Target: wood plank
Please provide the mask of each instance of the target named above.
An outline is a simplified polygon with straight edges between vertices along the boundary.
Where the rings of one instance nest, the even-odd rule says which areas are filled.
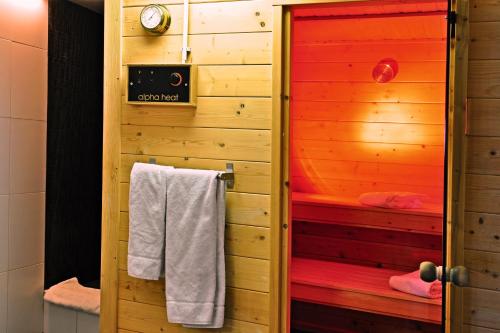
[[[292,167],[292,174],[298,176],[312,176],[316,178],[327,179],[342,179],[347,180],[352,179],[356,179],[360,181],[384,181],[388,183],[399,184],[426,185],[444,184],[443,166],[430,166],[409,164],[365,162],[357,161],[335,161],[316,159],[294,159],[291,161]]]
[[[442,262],[442,255],[441,250],[435,250],[388,244],[354,240],[298,234],[294,234],[293,243],[293,256],[312,258],[333,261],[337,261],[374,267],[380,267],[405,271],[417,270],[421,262],[427,260],[438,264]]]
[[[362,194],[370,192],[381,192],[404,191],[422,194],[425,195],[424,203],[437,204],[442,203],[443,190],[442,183],[433,186],[431,185],[426,186],[407,184],[386,183],[384,179],[376,179],[365,181],[356,180],[354,177],[348,180],[340,179],[332,179],[305,175],[301,177],[292,177],[291,182],[294,191],[303,192],[311,192],[328,195],[337,196],[343,198],[351,198],[355,200]]]
[[[228,287],[239,288],[263,292],[269,292],[270,262],[266,260],[242,257],[238,256],[226,255],[226,283]],[[127,281],[132,278],[127,276],[127,243],[123,242],[120,242],[120,246],[119,261],[121,273],[119,273],[128,277],[122,277],[121,281]],[[161,281],[155,281],[143,286],[145,287],[154,285],[150,288],[158,290],[165,283]],[[140,280],[145,283],[146,280]]]
[[[497,32],[500,27],[500,22],[479,22],[479,23],[470,23],[470,39],[469,58],[475,60],[496,59],[500,59],[500,51],[498,44],[500,41],[500,34]]]
[[[293,101],[292,106],[293,110],[291,116],[293,119],[324,120],[343,122],[354,121],[376,123],[410,123],[443,125],[445,108],[444,104],[440,103],[410,103],[346,102],[308,101]],[[301,112],[294,111],[299,109]]]
[[[325,121],[295,120],[292,125],[292,131],[294,135],[294,139],[301,140],[317,140],[324,141],[326,145],[332,141],[354,141],[369,142],[392,143],[415,144],[440,145],[444,145],[444,125],[412,124],[384,123],[360,122],[343,122]]]
[[[294,71],[292,80],[296,82],[302,81],[315,82],[373,82],[372,72],[374,67],[373,62],[344,62],[302,62],[296,61],[294,64]],[[421,61],[405,62],[398,61],[399,73],[391,82],[445,82],[446,76],[446,61],[431,61],[425,62]]]
[[[265,325],[269,323],[269,311],[268,307],[269,303],[269,294],[241,289],[231,288],[226,288],[226,302],[225,306],[227,318],[235,319]],[[165,320],[166,320],[165,295],[162,288],[164,288],[161,283],[151,284],[146,285],[140,284],[145,280],[136,280],[135,283],[126,284],[126,288],[120,288],[120,303],[125,300],[132,301],[142,308],[147,309],[147,305],[159,307],[162,311]],[[134,328],[119,324],[119,327],[129,329]],[[120,314],[123,312],[119,309]],[[151,318],[152,323],[155,321]]]
[[[254,96],[271,97],[271,66],[267,65],[253,65],[233,66],[229,65],[227,66],[200,66],[198,69],[198,96]]]
[[[233,189],[228,189],[228,191],[251,193],[270,194],[270,186],[271,180],[269,163],[259,162],[230,161],[181,157],[172,157],[158,156],[121,154],[120,177],[120,182],[129,182],[132,167],[135,162],[141,162],[148,163],[150,158],[154,158],[157,164],[173,166],[177,168],[208,169],[225,171],[227,163],[234,163],[235,183]]]
[[[500,215],[481,213],[466,212],[464,223],[465,239],[465,248],[468,249],[496,252],[500,252]]]
[[[492,21],[500,21],[500,9],[498,0],[470,0],[470,18],[471,22]]]
[[[467,172],[469,173],[489,175],[498,175],[500,168],[500,137],[468,137]]]
[[[489,252],[473,250],[465,250],[465,265],[469,271],[470,279],[469,286],[484,289],[489,289],[497,291],[500,291],[500,253]]]
[[[407,294],[391,289],[387,282],[390,276],[402,274],[397,271],[342,264],[295,258],[292,264],[292,297],[297,300],[347,308],[422,321],[436,323],[441,322],[441,299],[427,299]],[[344,279],[348,275],[351,279]]]
[[[474,99],[469,99],[469,130],[471,135],[486,136],[500,136],[500,99]]]
[[[347,19],[334,19],[327,17],[319,20],[308,18],[296,19],[294,22],[294,43],[300,44],[305,43],[325,43],[339,41],[349,41],[354,44],[361,41],[400,40],[406,41],[411,40],[439,40],[444,43],[446,39],[447,25],[445,19],[446,12],[441,12],[440,14],[434,15],[405,15],[399,16],[375,15],[362,17],[356,16],[352,16]],[[317,16],[325,15],[321,12],[316,12]],[[422,24],[427,28],[421,29]]]
[[[418,321],[412,321],[407,319],[383,316],[369,313],[350,310],[303,302],[292,302],[292,316],[293,328],[302,329],[308,332],[325,333],[346,332],[359,332],[382,333],[392,332],[405,333],[413,333],[417,332],[426,333],[440,333],[441,329],[440,325],[431,324]]]
[[[418,214],[417,212],[409,213],[411,212],[404,213],[396,210],[390,211],[383,209],[369,209],[360,206],[359,208],[338,205],[334,206],[303,204],[293,203],[292,214],[294,220],[339,224],[349,226],[355,226],[379,228],[384,228],[392,230],[396,230],[434,234],[440,234],[442,231],[442,217],[437,214]]]
[[[465,207],[467,211],[475,212],[494,213],[500,213],[500,176],[486,175],[478,175],[468,174],[466,177],[466,198]]]
[[[261,226],[266,227],[270,227],[270,196],[266,195],[229,192],[226,195],[226,222],[235,224]],[[122,183],[120,186],[120,208],[122,212],[128,212],[129,188],[128,183]]]
[[[122,124],[129,125],[151,125],[164,126],[197,127],[233,128],[248,129],[271,129],[271,98],[220,97],[201,97],[197,99],[197,105],[196,109],[191,108],[173,107],[163,107],[143,105],[127,104],[124,99],[122,106]]]
[[[190,35],[189,40],[189,45],[192,50],[189,57],[190,63],[207,65],[226,64],[271,64],[271,41],[272,35],[269,31],[264,33],[226,34],[214,34]],[[160,36],[123,37],[123,64],[152,63],[179,63],[181,60],[182,36],[178,35],[164,35]],[[168,48],[164,46],[168,44]]]
[[[420,1],[408,0],[385,0],[381,3],[373,3],[364,1],[358,2],[354,1],[332,0],[330,6],[304,6],[294,8],[294,17],[300,19],[309,18],[313,16],[335,16],[358,15],[376,15],[383,14],[404,13],[409,14],[418,12],[423,13],[442,11],[446,11],[447,7],[447,3],[443,1],[427,0]],[[311,3],[308,0],[279,0],[274,3],[293,2]],[[324,2],[316,0],[316,4]],[[333,3],[341,3],[337,5]]]
[[[348,102],[378,102],[439,103],[443,103],[445,96],[445,85],[441,83],[391,83],[387,85],[379,85],[375,82],[367,83],[333,82],[297,82],[294,84],[295,94],[295,100],[305,101],[316,100]],[[485,73],[483,75],[492,76]]]
[[[468,97],[473,98],[500,98],[500,60],[471,60],[469,63],[468,90]]]
[[[271,6],[267,0],[239,1],[216,3],[194,3],[190,5],[189,12],[190,17],[189,22],[189,34],[195,34],[218,33],[243,32],[254,32],[271,31]],[[125,7],[123,10],[123,36],[152,36],[141,27],[140,18],[141,7]],[[183,5],[179,4],[172,4],[167,7],[172,17],[171,25],[165,34],[182,34],[183,22]],[[224,20],[219,19],[224,16]]]
[[[289,139],[289,130],[287,126],[289,114],[289,99],[282,98],[282,96],[290,96],[288,89],[289,85],[289,67],[290,57],[289,52],[290,34],[290,11],[285,11],[280,7],[273,7],[273,56],[272,73],[273,77],[272,92],[272,112],[273,116],[272,127],[272,183],[271,192],[272,206],[271,215],[272,219],[271,228],[272,245],[271,250],[271,264],[270,321],[270,330],[274,332],[283,331],[288,332],[290,328],[288,324],[290,319],[289,304],[290,300],[289,296],[288,267],[289,245],[288,234],[291,228],[283,228],[289,223],[288,212],[288,205],[283,204],[288,201],[287,195],[288,191],[284,190],[289,153],[288,147]]]
[[[261,259],[270,259],[271,257],[270,249],[271,245],[270,240],[270,229],[266,228],[233,224],[226,224],[226,252],[229,254]]]
[[[500,332],[500,330],[486,328],[477,326],[469,325],[464,325],[463,328],[463,333],[496,333]]]
[[[318,236],[327,238],[346,239],[370,242],[381,243],[419,248],[424,248],[436,250],[441,250],[442,246],[442,236],[416,233],[410,233],[397,230],[392,230],[357,227],[333,224],[313,223],[305,221],[293,221],[293,234],[300,234]]]
[[[263,292],[270,292],[270,271],[271,261],[265,260],[228,255],[226,258],[226,281],[227,285],[232,287]]]
[[[271,65],[236,65],[218,66],[198,66],[197,93],[197,97],[271,97]],[[124,97],[127,85],[127,81],[125,78],[122,82],[122,94]],[[127,67],[123,65],[123,77],[127,78]]]
[[[136,331],[131,331],[122,329],[118,329],[118,333],[139,333]]]
[[[262,130],[226,129],[196,128],[122,125],[121,147],[123,153],[186,157],[238,160],[270,162],[270,130]]]
[[[136,331],[142,333],[160,332],[179,333],[202,333],[207,331],[202,329],[188,329],[178,325],[168,323],[164,306],[149,305],[120,299],[119,304],[118,323],[120,328]],[[224,329],[210,330],[214,332],[225,333],[270,333],[267,326],[244,321],[234,320],[226,318]]]
[[[500,329],[500,316],[497,315],[500,313],[500,302],[497,301],[500,299],[500,292],[467,287],[463,289],[464,297],[464,323],[467,324],[485,327],[485,328]]]
[[[391,49],[391,56],[401,62],[420,61],[446,61],[446,44],[442,41],[386,41],[382,42],[378,41],[363,43],[341,42],[315,43],[298,45],[294,50],[294,61],[328,62],[358,62],[373,61],[373,59],[382,59],[387,57],[387,50]]]
[[[343,160],[370,162],[397,163],[406,164],[410,161],[416,165],[427,165],[442,166],[443,162],[444,150],[442,146],[419,145],[400,145],[380,143],[346,142],[335,142],[335,150],[321,145],[322,141],[314,140],[294,140],[292,144],[294,148],[292,152],[292,158],[307,159],[318,159],[338,161]]]
[[[100,282],[101,294],[99,331],[103,333],[115,333],[117,329],[118,311],[118,253],[119,209],[120,205],[119,186],[120,138],[120,100],[121,58],[120,53],[121,45],[120,32],[121,10],[121,1],[106,1],[104,5],[104,35],[103,110],[103,152],[102,185],[102,209],[101,262]]]
[[[226,254],[243,256],[252,258],[265,259],[270,259],[270,229],[263,227],[247,226],[228,223],[227,222],[225,232],[225,248]],[[128,241],[129,231],[128,227],[129,223],[128,214],[121,214],[120,229],[120,241]]]

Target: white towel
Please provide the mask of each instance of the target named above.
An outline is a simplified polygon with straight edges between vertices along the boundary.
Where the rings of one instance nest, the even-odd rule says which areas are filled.
[[[224,320],[225,285],[224,239],[225,215],[225,193],[224,182],[218,179],[218,172],[205,170],[172,169],[167,171],[167,204],[165,260],[167,312],[169,322],[182,324],[187,327],[208,328],[222,328]]]
[[[100,311],[100,290],[92,288],[85,287],[79,284],[78,280],[75,277],[59,283],[46,290],[44,294],[44,300],[51,303],[90,313],[99,315]]]
[[[166,171],[173,168],[166,166],[162,166],[154,164],[135,163],[132,168],[130,184],[129,209],[129,232],[128,255],[128,274],[133,277],[151,280],[158,280],[163,271],[163,266],[164,262],[163,257],[165,233],[166,199],[167,175]]]

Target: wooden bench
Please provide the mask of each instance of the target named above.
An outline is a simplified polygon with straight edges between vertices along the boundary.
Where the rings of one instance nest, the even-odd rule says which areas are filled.
[[[441,322],[441,299],[428,299],[406,294],[392,289],[389,285],[389,278],[394,275],[400,275],[406,273],[400,271],[316,260],[296,258],[292,259],[291,281],[291,299],[379,314],[389,316],[398,317],[437,324]]]
[[[411,295],[394,290],[389,285],[389,277],[397,275],[401,275],[417,269],[421,261],[430,260],[442,261],[442,208],[438,206],[428,205],[420,209],[403,210],[372,207],[363,205],[354,199],[336,198],[325,195],[302,193],[292,193],[292,235],[291,294],[293,300],[419,321],[431,324],[440,324],[442,308],[440,299],[428,299]]]

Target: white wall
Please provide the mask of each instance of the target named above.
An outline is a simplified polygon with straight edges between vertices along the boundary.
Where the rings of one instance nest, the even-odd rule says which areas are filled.
[[[46,120],[47,82],[47,33],[48,29],[47,0],[0,0],[0,333],[23,333],[42,332],[43,322],[43,283],[45,195]]]

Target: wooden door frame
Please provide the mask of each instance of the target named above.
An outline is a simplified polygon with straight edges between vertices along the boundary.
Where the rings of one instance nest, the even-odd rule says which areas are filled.
[[[116,333],[118,329],[118,274],[119,216],[120,212],[119,201],[119,179],[121,143],[121,38],[122,0],[105,0],[104,19],[104,43],[103,110],[103,152],[102,197],[102,224],[101,247],[101,276],[100,333]]]
[[[272,227],[273,241],[272,254],[273,262],[271,287],[278,287],[280,291],[271,301],[271,312],[281,316],[274,321],[281,326],[276,331],[287,333],[289,328],[289,306],[288,302],[289,288],[288,280],[289,274],[288,262],[289,258],[289,211],[288,174],[289,168],[288,157],[290,74],[290,41],[291,23],[290,6],[365,1],[371,0],[273,0],[273,83],[272,98],[273,102],[272,149]],[[450,0],[452,10],[457,13],[456,36],[451,42],[450,67],[448,121],[448,180],[447,215],[447,263],[450,267],[464,264],[465,163],[467,150],[465,137],[467,128],[467,90],[469,27],[468,18],[469,0]],[[462,329],[463,314],[461,289],[448,285],[447,294],[451,296],[446,298],[446,333],[461,333]]]

